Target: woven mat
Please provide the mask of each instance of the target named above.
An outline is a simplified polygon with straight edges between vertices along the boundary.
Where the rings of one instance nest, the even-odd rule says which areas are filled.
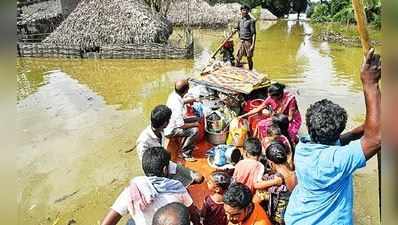
[[[270,81],[265,75],[249,70],[236,67],[227,66],[223,66],[206,72],[202,74],[201,80],[205,81],[210,87],[212,83],[216,86],[225,88],[229,90],[238,92],[248,94],[254,90],[265,87],[270,85]]]

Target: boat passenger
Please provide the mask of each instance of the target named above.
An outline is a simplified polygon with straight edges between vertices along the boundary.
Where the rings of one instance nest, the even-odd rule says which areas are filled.
[[[215,171],[211,173],[207,182],[208,188],[211,194],[205,197],[205,198],[201,212],[201,216],[203,219],[203,225],[227,225],[228,221],[224,209],[224,196],[223,196],[225,192],[228,188],[231,182],[231,177],[227,173],[220,171]]]
[[[288,159],[287,159],[289,167],[294,170],[292,158],[292,149],[290,144],[288,138],[283,135],[281,131],[280,127],[275,124],[272,124],[267,130],[267,136],[261,141],[262,145],[262,155],[266,156],[266,151],[270,144],[275,142],[278,143],[282,144],[286,150],[287,155]]]
[[[241,17],[236,28],[235,28],[239,35],[240,43],[239,41],[239,46],[236,59],[237,61],[236,65],[240,67],[242,66],[241,61],[242,57],[246,55],[248,63],[249,69],[250,70],[254,69],[253,68],[253,59],[252,61],[256,40],[256,35],[255,18],[252,18],[249,13],[250,11],[250,7],[246,5],[244,5],[240,8],[241,12]]]
[[[179,202],[190,208],[191,219],[195,225],[200,223],[200,219],[197,208],[193,205],[193,201],[187,190],[181,182],[179,181],[167,178],[168,174],[168,168],[170,160],[170,153],[161,147],[155,147],[147,150],[143,153],[142,166],[145,176],[136,177],[131,180],[129,186],[125,188],[115,201],[110,210],[102,222],[101,225],[114,225],[119,222],[123,215],[130,213],[136,224],[143,225],[151,225],[153,217],[156,211],[163,206],[173,202]]]
[[[153,220],[152,225],[190,225],[190,217],[188,208],[185,205],[178,202],[174,202],[166,205],[157,210],[154,216]]]
[[[268,97],[261,105],[247,113],[238,117],[241,118],[248,117],[267,110],[268,109],[272,111],[271,114],[282,113],[288,116],[289,125],[288,129],[289,137],[293,143],[297,143],[298,141],[297,135],[300,128],[302,122],[301,115],[299,111],[296,99],[294,95],[287,91],[285,91],[285,85],[278,83],[276,83],[271,85],[268,89]],[[269,112],[264,112],[264,114],[269,114]]]
[[[179,137],[183,138],[182,148],[181,149],[182,153],[182,157],[187,161],[195,161],[192,155],[192,153],[198,140],[199,130],[198,128],[199,124],[199,118],[184,118],[184,104],[190,104],[196,101],[194,98],[184,99],[184,95],[188,92],[189,88],[189,84],[187,80],[178,80],[175,84],[175,89],[169,96],[167,102],[167,106],[171,109],[172,113],[169,124],[167,126],[164,131],[166,138],[172,138]]]
[[[143,153],[150,148],[155,147],[163,147],[164,137],[163,130],[168,125],[170,118],[172,114],[171,109],[164,105],[158,105],[152,110],[151,115],[151,125],[145,128],[141,133],[138,138],[136,142],[138,158],[142,160]],[[193,183],[203,183],[204,177],[198,173],[192,170],[174,162],[170,160],[169,167],[169,178],[178,180],[182,183],[187,187],[189,185]]]
[[[310,224],[321,224],[325,225],[344,224],[353,224],[353,174],[356,170],[365,166],[367,160],[371,159],[381,148],[381,133],[380,129],[381,105],[381,95],[379,85],[381,74],[381,65],[380,56],[375,54],[374,49],[370,50],[362,67],[360,76],[363,87],[366,110],[366,116],[364,124],[345,134],[341,134],[345,128],[347,119],[347,113],[343,108],[329,100],[324,99],[316,102],[310,106],[306,113],[306,124],[308,128],[309,137],[302,138],[296,147],[295,156],[295,161],[298,184],[293,191],[285,215],[285,220],[287,225]]]
[[[249,188],[252,193],[256,193],[255,192],[254,184],[259,181],[260,181],[265,172],[265,168],[263,164],[259,160],[262,152],[262,148],[261,143],[257,138],[248,138],[244,143],[244,149],[246,157],[240,161],[236,164],[233,176],[234,181],[245,184]]]
[[[245,185],[241,183],[233,183],[228,189],[224,195],[224,209],[227,216],[229,222],[233,224],[248,225],[272,225],[266,213],[262,207],[257,203],[252,203],[252,193],[249,188]]]
[[[291,191],[293,190],[297,183],[296,175],[294,171],[290,169],[288,162],[288,153],[284,145],[274,142],[269,145],[266,151],[266,156],[269,164],[271,168],[271,172],[263,177],[263,181],[256,184],[255,187],[257,189],[255,202],[256,201],[260,202],[264,200],[268,200],[268,215],[273,223],[275,225],[280,225],[284,224],[284,213],[286,209],[289,199]]]

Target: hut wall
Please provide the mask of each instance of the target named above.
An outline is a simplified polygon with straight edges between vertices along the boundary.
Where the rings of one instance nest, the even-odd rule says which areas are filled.
[[[193,44],[192,44],[185,48],[171,46],[166,44],[165,45],[153,43],[152,44],[138,45],[112,46],[105,46],[100,49],[98,49],[88,52],[83,50],[78,46],[58,46],[39,43],[17,43],[17,55],[21,57],[50,57],[73,58],[91,58],[114,59],[124,59],[128,58],[133,59],[186,59],[193,58]]]

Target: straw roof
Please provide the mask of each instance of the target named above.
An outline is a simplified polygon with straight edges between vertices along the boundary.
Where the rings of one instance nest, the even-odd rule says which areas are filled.
[[[45,43],[67,46],[71,46],[94,47],[110,45],[122,45],[134,43],[162,43],[167,41],[172,31],[171,25],[163,18],[153,11],[141,0],[82,0],[75,9],[52,34],[42,42]]]
[[[33,23],[36,21],[46,19],[50,19],[58,16],[62,14],[62,9],[59,1],[55,0],[49,0],[51,1],[41,2],[21,7],[20,12],[21,10],[21,13],[17,19],[17,25],[21,25],[29,23]]]
[[[218,4],[213,6],[209,5],[206,1],[202,0],[177,0],[171,4],[167,15],[167,19],[174,25],[188,25],[195,26],[210,27],[225,26],[232,22],[237,22],[239,18],[240,14],[240,4],[236,3]]]

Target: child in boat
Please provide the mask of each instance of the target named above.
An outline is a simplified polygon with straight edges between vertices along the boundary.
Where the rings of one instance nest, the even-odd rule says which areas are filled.
[[[224,193],[228,188],[231,182],[231,177],[227,173],[219,171],[215,171],[211,173],[207,182],[208,188],[211,194],[206,197],[204,201],[203,207],[201,211],[201,216],[203,219],[203,225],[227,225],[228,221],[224,209],[224,196],[223,198]]]
[[[287,153],[288,159],[289,168],[294,169],[292,159],[292,150],[291,146],[287,137],[283,135],[279,126],[273,123],[267,130],[267,137],[265,137],[262,141],[262,155],[265,159],[266,151],[266,150],[271,143],[276,142],[277,142],[281,144],[285,147]]]
[[[253,194],[255,193],[254,183],[261,180],[261,179],[264,174],[265,168],[263,164],[259,162],[262,150],[261,142],[256,138],[249,138],[244,142],[245,159],[241,160],[236,164],[233,176],[234,181],[241,183],[245,185],[250,189]]]
[[[272,142],[266,150],[266,156],[269,164],[271,168],[271,173],[264,176],[262,181],[255,184],[255,187],[257,190],[254,200],[256,202],[260,202],[264,200],[268,200],[268,214],[273,224],[280,225],[284,224],[284,213],[286,209],[290,195],[297,183],[297,179],[294,171],[290,169],[288,162],[288,154],[286,149],[283,144],[276,142]]]

